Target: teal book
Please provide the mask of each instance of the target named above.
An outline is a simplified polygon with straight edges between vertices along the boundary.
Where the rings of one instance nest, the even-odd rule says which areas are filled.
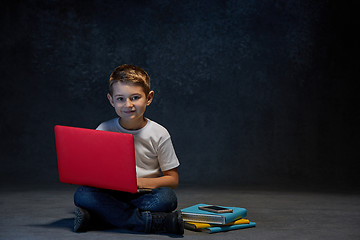
[[[229,207],[219,206],[222,207],[231,209],[234,211],[231,213],[215,213],[202,210],[201,210],[197,207],[201,206],[205,206],[209,204],[198,204],[187,208],[181,209],[182,215],[182,217],[184,221],[195,222],[199,222],[213,224],[226,224],[234,221],[240,218],[244,218],[247,214],[247,210],[245,208],[233,207]]]
[[[255,222],[251,222],[247,224],[232,225],[226,226],[218,226],[207,228],[199,229],[200,231],[209,233],[213,233],[229,231],[233,230],[242,229],[253,227],[257,226]]]

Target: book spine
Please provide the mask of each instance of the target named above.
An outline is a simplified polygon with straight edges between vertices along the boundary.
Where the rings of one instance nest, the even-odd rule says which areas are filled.
[[[193,222],[191,221],[197,222],[213,224],[225,224],[226,219],[223,216],[219,215],[206,215],[202,214],[186,213],[183,212],[182,215],[183,220],[186,221]]]
[[[185,226],[186,229],[193,230],[204,228],[216,227],[223,226],[236,225],[243,224],[247,224],[251,222],[247,219],[240,219],[230,223],[224,225],[212,224],[205,223],[193,222],[184,222]]]
[[[213,227],[200,229],[202,232],[213,233],[228,231],[232,230],[243,229],[257,226],[255,222],[251,222],[248,224],[243,224],[237,225],[225,226]]]

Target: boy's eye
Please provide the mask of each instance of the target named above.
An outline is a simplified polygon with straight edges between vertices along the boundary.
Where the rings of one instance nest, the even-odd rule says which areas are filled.
[[[129,101],[134,101],[140,99],[140,96],[133,96],[129,98],[131,100]],[[117,97],[116,99],[117,101],[121,101],[121,102],[125,101],[125,98],[123,97]]]

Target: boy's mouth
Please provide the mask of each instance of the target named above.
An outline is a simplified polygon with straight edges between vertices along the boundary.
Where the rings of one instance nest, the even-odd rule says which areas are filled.
[[[124,114],[130,114],[135,112],[135,110],[127,110],[122,112],[126,113]]]

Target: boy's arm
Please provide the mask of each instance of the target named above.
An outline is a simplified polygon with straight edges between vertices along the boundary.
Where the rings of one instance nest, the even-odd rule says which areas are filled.
[[[178,186],[179,180],[178,172],[177,168],[172,169],[167,171],[163,171],[163,176],[155,178],[137,178],[137,182],[138,188],[148,188],[152,189],[162,187],[166,187],[175,188]]]

